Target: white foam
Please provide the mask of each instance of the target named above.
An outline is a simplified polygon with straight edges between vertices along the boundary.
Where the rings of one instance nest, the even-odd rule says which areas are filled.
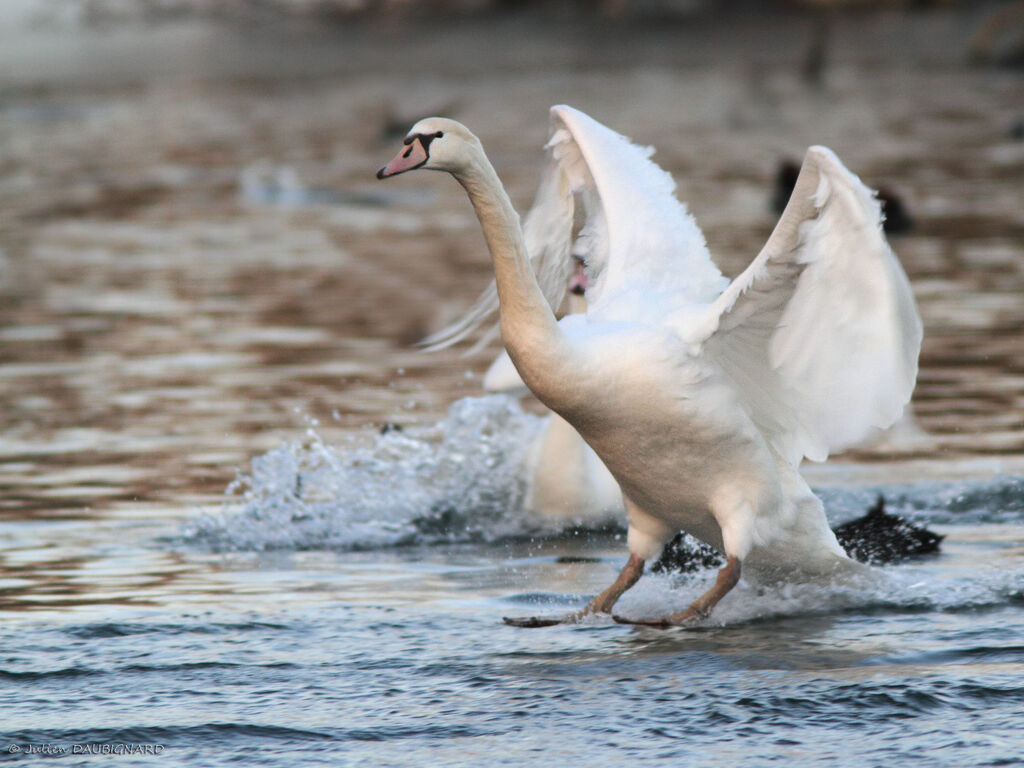
[[[859,576],[825,584],[801,583],[760,587],[741,581],[701,625],[706,626],[727,626],[765,619],[790,616],[830,615],[846,611],[885,610],[905,611],[909,609],[946,612],[974,610],[1005,605],[1008,600],[1020,600],[1023,562],[1018,558],[997,565],[980,563],[973,556],[968,572],[951,562],[929,561],[872,569]],[[713,570],[687,576],[648,576],[624,597],[617,607],[617,613],[630,618],[661,616],[684,610],[694,598],[712,586],[716,576]]]
[[[498,395],[460,400],[451,407],[448,417],[438,425],[354,436],[348,444],[336,448],[325,445],[312,430],[306,443],[287,443],[253,460],[251,471],[239,477],[229,490],[234,497],[218,515],[201,517],[187,524],[184,533],[186,541],[219,550],[308,549],[317,548],[360,549],[441,541],[492,541],[511,536],[551,531],[551,525],[524,509],[526,449],[540,430],[543,419],[524,412],[514,398]]]
[[[551,535],[579,522],[545,518],[526,508],[527,452],[543,427],[543,420],[522,410],[517,400],[503,394],[458,400],[442,422],[429,426],[359,434],[337,447],[326,445],[312,429],[304,442],[289,442],[254,459],[250,470],[228,488],[229,498],[219,514],[203,516],[186,524],[183,543],[219,550],[312,549],[360,549],[443,542],[492,542],[514,537]],[[931,480],[914,484],[829,487],[819,490],[833,525],[862,515],[882,492],[888,510],[924,524],[1014,524],[1024,520],[1024,477],[997,477],[989,479],[948,483]]]

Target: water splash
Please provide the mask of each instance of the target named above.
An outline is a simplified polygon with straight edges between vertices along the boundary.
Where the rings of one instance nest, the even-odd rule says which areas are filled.
[[[947,564],[916,563],[912,565],[888,566],[831,583],[790,583],[761,587],[742,581],[701,626],[727,626],[782,617],[872,613],[877,615],[916,613],[969,613],[1020,604],[1024,597],[1021,587],[1021,562],[1015,559],[990,565],[973,562],[966,577],[963,569],[950,569]],[[683,610],[695,596],[710,588],[716,575],[705,571],[694,575],[646,577],[624,598],[617,611],[632,617],[665,615],[667,605],[672,610]]]
[[[337,448],[327,445],[311,430],[309,443],[287,443],[253,460],[250,473],[241,475],[227,491],[242,500],[227,502],[220,513],[191,520],[182,532],[187,543],[218,551],[280,549],[358,549],[458,541],[493,541],[511,536],[550,533],[556,526],[525,509],[526,451],[543,426],[543,419],[524,412],[514,398],[498,395],[458,400],[440,424],[353,436],[350,442]]]
[[[505,395],[465,398],[453,404],[447,417],[436,425],[360,433],[336,447],[328,445],[310,428],[306,442],[289,442],[254,459],[250,471],[240,476],[228,490],[230,498],[218,514],[204,515],[185,524],[181,543],[215,551],[305,550],[312,549],[358,550],[418,544],[492,542],[521,537],[556,535],[576,524],[539,515],[527,507],[528,451],[544,428],[544,419],[523,411],[517,400]],[[1024,477],[998,477],[988,480],[820,489],[832,525],[860,516],[883,493],[889,511],[923,524],[1006,523],[1024,521]],[[589,523],[596,529],[608,531],[608,520]]]

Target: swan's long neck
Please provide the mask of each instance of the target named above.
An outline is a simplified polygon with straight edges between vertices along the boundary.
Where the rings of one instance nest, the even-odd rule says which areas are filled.
[[[567,361],[568,341],[559,326],[538,284],[526,251],[519,218],[495,171],[481,149],[474,148],[472,160],[465,169],[452,173],[467,192],[479,220],[493,261],[499,302],[503,342],[524,381],[542,401],[556,400],[565,383],[561,370]]]

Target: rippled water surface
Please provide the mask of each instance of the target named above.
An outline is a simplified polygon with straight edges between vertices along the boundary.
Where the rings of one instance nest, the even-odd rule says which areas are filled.
[[[661,758],[674,764],[746,766],[753,760],[791,764],[889,765],[924,754],[933,765],[1014,765],[1021,755],[1020,705],[1024,692],[1024,539],[1020,521],[1007,525],[947,525],[948,544],[940,558],[889,569],[885,586],[872,588],[801,588],[761,594],[741,585],[706,626],[684,632],[629,628],[609,623],[529,631],[503,626],[499,616],[574,606],[611,579],[622,557],[621,543],[595,537],[586,542],[403,548],[395,551],[219,556],[177,555],[181,576],[154,583],[144,571],[166,571],[168,554],[121,531],[107,556],[92,556],[89,594],[105,606],[37,607],[39,616],[8,613],[0,634],[4,748],[101,743],[158,744],[175,764],[329,765],[518,765],[540,759],[610,765],[632,758]],[[711,576],[705,573],[689,581],[650,576],[621,605],[627,616],[680,605]],[[564,553],[594,558],[586,563],[559,564]]]
[[[146,518],[112,512],[56,523],[9,523],[5,533],[0,672],[5,757],[31,758],[24,750],[128,748],[161,750],[131,758],[185,764],[519,765],[540,759],[608,765],[639,757],[686,765],[784,764],[891,765],[926,753],[935,766],[1014,765],[1020,760],[1024,657],[1024,478],[822,487],[834,523],[858,515],[880,490],[894,510],[946,534],[942,554],[880,569],[866,582],[760,589],[741,583],[700,627],[670,630],[627,627],[599,618],[582,625],[525,630],[503,625],[501,616],[565,611],[579,606],[613,579],[624,558],[623,532],[600,525],[566,529],[517,509],[518,489],[507,481],[522,457],[508,447],[537,421],[505,397],[463,401],[432,432],[447,433],[429,456],[414,436],[374,433],[347,447],[284,445],[257,460],[240,496],[180,526],[172,509]],[[619,602],[618,612],[638,617],[680,610],[714,579],[706,570],[689,576],[648,575]],[[421,471],[422,485],[403,490],[411,466]]]
[[[79,26],[51,15],[13,32],[0,13],[0,761],[29,764],[57,755],[67,764],[448,766],[652,764],[706,766],[988,766],[1024,764],[1024,151],[1021,72],[964,63],[969,37],[989,3],[831,17],[824,71],[815,83],[801,73],[816,17],[743,13],[653,23],[511,14],[419,26],[407,20],[345,26],[229,24],[184,15],[151,27],[131,21]],[[478,379],[497,349],[424,355],[412,343],[457,316],[490,278],[476,219],[451,180],[424,175],[380,185],[371,178],[416,116],[443,111],[477,130],[518,206],[530,201],[551,103],[569,102],[659,151],[727,273],[736,274],[757,251],[774,222],[768,207],[776,164],[813,143],[829,144],[868,183],[903,195],[915,227],[892,241],[913,283],[926,328],[912,423],[808,473],[835,525],[860,515],[881,491],[892,510],[945,534],[942,554],[885,568],[863,582],[759,590],[742,582],[700,627],[664,631],[597,621],[536,631],[504,626],[501,616],[568,611],[610,583],[626,556],[619,519],[555,522],[531,511],[523,488],[528,444],[543,426],[537,404],[481,395]],[[627,617],[679,611],[714,578],[708,572],[646,576],[619,604]]]

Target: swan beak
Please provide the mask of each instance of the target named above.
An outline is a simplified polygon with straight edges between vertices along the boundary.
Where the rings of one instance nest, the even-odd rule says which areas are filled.
[[[378,170],[377,178],[382,179],[396,175],[419,167],[425,164],[429,158],[428,154],[419,137],[413,137],[394,159],[385,166]]]
[[[583,262],[574,258],[574,269],[569,282],[568,287],[570,293],[580,296],[584,295],[587,287],[587,279]]]

